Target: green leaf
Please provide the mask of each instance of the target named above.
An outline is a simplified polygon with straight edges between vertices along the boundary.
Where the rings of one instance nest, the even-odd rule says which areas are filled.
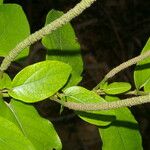
[[[30,31],[28,22],[23,10],[22,10],[21,6],[14,4],[2,4],[4,5],[0,5],[0,56],[4,56],[5,57],[9,52],[11,50],[20,42],[30,34]],[[22,58],[28,55],[28,49],[25,49],[18,57],[18,58]]]
[[[146,92],[150,92],[150,81],[148,81],[146,85],[145,83],[144,90]]]
[[[67,81],[71,71],[71,67],[67,64],[57,61],[44,61],[29,66],[25,68],[20,72],[19,72],[13,80],[12,83],[12,88],[9,92],[9,93],[13,98],[24,101],[25,102],[31,103],[35,102],[40,101],[49,97],[56,93],[56,92],[64,86]]]
[[[47,59],[52,60],[57,60],[62,61],[69,64],[73,69],[71,75],[71,77],[66,87],[71,87],[69,86],[77,85],[81,80],[82,79],[81,74],[83,70],[83,64],[81,56],[80,47],[80,46],[77,41],[77,39],[75,35],[75,33],[70,23],[67,24],[53,32],[49,35],[43,38],[42,42],[44,46],[48,49],[47,55]],[[63,15],[63,12],[58,11],[54,10],[51,10],[48,14],[46,20],[46,25],[50,23]]]
[[[0,116],[5,118],[14,123],[18,126],[26,138],[31,141],[34,146],[36,149],[37,150],[50,150],[54,149],[59,150],[62,148],[61,142],[51,122],[41,117],[40,116],[33,106],[14,100],[13,100],[8,104],[0,100]]]
[[[0,0],[0,4],[3,4],[3,0]]]
[[[9,76],[5,73],[1,74],[3,75],[0,75],[0,89],[9,88],[7,89],[11,88],[11,80]]]
[[[7,103],[6,104],[2,98],[1,96],[0,98],[0,116],[12,122],[18,126],[19,128],[19,125],[16,119],[14,114],[12,112],[10,108],[9,110]]]
[[[150,85],[150,59],[149,57],[139,62],[136,67],[134,73],[134,80],[136,87],[138,90],[143,87],[144,87],[146,92],[150,92],[149,83]],[[146,44],[141,53],[142,54],[147,51],[150,50],[150,39],[149,39]]]
[[[22,133],[16,125],[4,118],[0,117],[0,150],[35,150],[35,149],[32,144]]]
[[[100,89],[102,89],[102,90],[106,88],[108,86],[108,82],[106,82],[98,84]]]
[[[68,88],[64,91],[65,97],[63,99],[67,98],[67,101],[80,103],[83,104],[95,103],[106,102],[104,99],[95,93],[86,89],[82,87],[76,86]],[[104,111],[85,111],[87,112],[79,111],[75,111],[78,116],[79,114],[79,117],[85,121],[86,121],[92,124],[99,126],[104,126],[108,125],[115,119],[114,112],[113,110],[106,111],[102,110]]]
[[[116,118],[117,118],[111,125],[104,128],[99,128],[99,130],[103,144],[102,149],[105,150],[111,150],[112,148],[115,150],[142,150],[142,142],[141,138],[140,133],[138,130],[138,124],[134,117],[128,108],[121,108],[115,110]],[[115,97],[114,97],[106,96],[106,99],[109,101],[115,101],[119,99]]]
[[[119,94],[129,91],[131,89],[131,85],[129,83],[123,82],[114,82],[104,87],[103,89],[106,94],[111,94],[112,95]]]

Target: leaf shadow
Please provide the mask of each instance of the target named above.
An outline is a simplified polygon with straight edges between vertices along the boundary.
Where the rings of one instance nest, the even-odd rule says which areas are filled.
[[[110,122],[115,120],[116,118],[116,116],[115,115],[111,115],[107,114],[109,115],[101,114],[97,114],[93,112],[93,113],[88,112],[76,111],[76,114],[81,116],[84,117],[91,119],[99,120],[104,121],[105,121],[109,122],[110,120]]]
[[[148,64],[143,64],[136,66],[135,71],[143,70],[148,69],[150,68],[150,63],[146,63]]]
[[[139,128],[138,124],[133,122],[121,120],[116,120],[116,116],[112,115],[96,114],[87,112],[77,111],[76,110],[76,114],[82,116],[80,117],[85,117],[91,119],[99,120],[109,122],[109,121],[112,122],[110,125],[105,126],[101,126],[99,127],[104,129],[107,128],[111,126],[120,127],[122,127],[134,130],[139,130]]]
[[[81,53],[81,50],[79,49],[75,49],[63,50],[57,49],[53,49],[51,50],[47,50],[47,55],[50,56],[78,56],[79,55],[80,57]]]
[[[99,127],[105,129],[111,126],[118,127],[118,128],[121,127],[130,129],[135,130],[139,130],[139,128],[138,124],[133,122],[121,120],[116,120],[109,125],[105,127]]]

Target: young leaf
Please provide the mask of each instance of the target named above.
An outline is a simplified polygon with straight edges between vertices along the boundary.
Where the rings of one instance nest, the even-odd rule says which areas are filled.
[[[21,6],[14,4],[2,4],[4,5],[0,5],[0,56],[4,56],[5,57],[9,52],[11,50],[20,42],[30,34],[30,31],[28,22],[26,17],[21,7]],[[26,49],[17,57],[20,58],[27,56],[28,52],[28,49]]]
[[[119,94],[129,91],[131,89],[131,85],[129,83],[123,82],[114,82],[104,87],[103,89],[106,94],[111,94],[112,95]]]
[[[20,72],[16,75],[12,82],[12,88],[9,92],[9,93],[13,98],[24,101],[25,102],[31,103],[35,102],[40,101],[49,97],[56,93],[56,92],[64,86],[67,81],[71,71],[71,67],[67,64],[57,61],[44,61],[29,66],[25,68]]]
[[[111,150],[112,148],[115,150],[142,150],[142,142],[141,138],[140,133],[138,130],[138,124],[134,117],[128,108],[121,108],[115,110],[116,117],[117,119],[109,126],[102,128],[100,126],[99,130],[101,138],[103,143],[102,150]],[[115,101],[119,98],[107,96],[106,95],[106,99],[109,101]]]
[[[101,83],[99,86],[100,89],[104,89],[108,86],[108,82],[103,82],[105,83]]]
[[[5,73],[1,74],[3,75],[0,75],[0,89],[9,88],[7,89],[11,88],[11,80],[9,76]]]
[[[0,117],[0,150],[36,150],[32,144],[22,133],[16,125],[4,118]]]
[[[145,90],[146,92],[150,92],[149,83],[150,85],[150,59],[149,57],[139,62],[136,67],[134,73],[134,80],[136,87],[138,90],[143,87],[145,86],[146,87]],[[145,52],[149,50],[150,50],[150,40],[149,38],[146,44],[141,53],[143,54]]]
[[[61,143],[61,142],[53,126],[49,121],[41,117],[40,116],[33,106],[19,102],[20,101],[13,100],[8,104],[7,105],[4,101],[0,100],[1,101],[0,105],[0,109],[3,111],[0,111],[0,115],[1,117],[5,117],[8,120],[16,124],[20,129],[27,139],[30,140],[36,149],[37,150],[49,150],[53,149],[60,150],[62,146]],[[13,139],[13,134],[12,137]]]
[[[94,103],[107,102],[104,99],[95,93],[86,89],[82,87],[76,86],[72,86],[74,87],[67,88],[64,92],[66,100],[71,102],[75,102],[83,104]],[[108,110],[110,111],[85,111],[87,112],[79,111],[75,111],[78,116],[79,114],[79,117],[85,121],[86,121],[92,124],[99,126],[105,126],[110,124],[115,118],[114,111],[112,110]]]
[[[42,42],[44,46],[48,49],[47,55],[47,59],[50,60],[57,60],[62,61],[69,64],[71,67],[72,65],[72,70],[71,77],[66,87],[71,87],[69,86],[77,85],[81,80],[81,74],[83,70],[83,64],[81,56],[80,47],[80,46],[77,41],[74,30],[73,29],[70,23],[69,23],[58,29],[49,35],[43,38]],[[63,15],[63,12],[58,11],[54,10],[51,10],[48,14],[46,20],[46,25]]]

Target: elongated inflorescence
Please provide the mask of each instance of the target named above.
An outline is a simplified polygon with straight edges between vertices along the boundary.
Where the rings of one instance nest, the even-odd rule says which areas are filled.
[[[82,13],[86,8],[90,7],[93,2],[97,0],[82,0],[82,1],[75,6],[75,7],[70,10],[65,14],[51,23],[44,27],[38,31],[32,34],[17,45],[16,46],[13,50],[11,50],[9,54],[5,57],[0,67],[1,72],[2,71],[5,71],[9,66],[14,59],[20,54],[20,52],[37,41],[41,39],[45,36],[51,33],[55,30],[59,28],[65,24],[69,22],[74,18]]]
[[[41,29],[38,31],[32,34],[21,42],[12,50],[10,52],[4,59],[0,67],[0,73],[2,74],[3,71],[7,70],[12,61],[16,60],[15,59],[20,53],[23,50],[27,47],[39,40],[43,38],[45,36],[51,33],[55,30],[59,28],[65,24],[69,22],[74,18],[81,14],[86,8],[90,7],[95,0],[83,0],[80,2],[73,8],[59,18],[54,21]],[[114,109],[122,107],[132,106],[150,102],[150,95],[145,95],[147,96],[142,96],[130,98],[124,100],[112,102],[99,103],[83,104],[76,103],[70,102],[63,102],[54,97],[51,99],[59,103],[64,106],[74,110],[81,110],[85,111],[92,110],[105,110]],[[109,78],[111,78],[118,73],[124,69],[129,67],[134,64],[135,64],[144,59],[148,57],[150,57],[150,51],[148,51],[146,52],[121,64],[115,68],[110,71],[104,78],[101,83],[96,86],[95,91],[98,89],[100,84],[106,82]]]

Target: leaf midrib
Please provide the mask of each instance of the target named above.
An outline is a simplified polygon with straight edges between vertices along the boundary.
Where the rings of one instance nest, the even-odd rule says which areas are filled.
[[[7,104],[8,107],[14,116],[21,130],[24,135],[24,136],[28,137],[27,136],[23,128],[22,124],[20,120],[17,116],[16,112],[15,111],[11,106],[10,104]]]

